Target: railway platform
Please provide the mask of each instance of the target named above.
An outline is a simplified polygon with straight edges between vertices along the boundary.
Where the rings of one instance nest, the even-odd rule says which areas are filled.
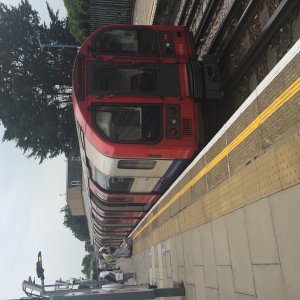
[[[249,300],[262,299],[266,300],[299,299],[300,291],[300,218],[300,39],[292,49],[286,54],[185,171],[170,188],[135,230],[132,234],[133,242],[133,256],[129,259],[122,259],[118,261],[123,271],[136,271],[138,283],[150,283],[162,288],[171,287],[174,281],[184,283],[186,294],[185,299],[226,299]]]
[[[158,0],[139,0],[135,2],[135,6],[133,16],[133,24],[138,25],[148,25],[152,24],[154,16],[157,3]]]

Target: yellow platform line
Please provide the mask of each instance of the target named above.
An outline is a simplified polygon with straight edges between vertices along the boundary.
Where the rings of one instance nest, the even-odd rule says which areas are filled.
[[[235,139],[222,150],[219,154],[215,156],[213,160],[209,163],[195,176],[178,192],[154,215],[138,230],[133,234],[133,239],[137,238],[146,228],[166,210],[187,191],[223,159],[240,144],[253,132],[270,117],[281,107],[287,102],[293,98],[300,90],[300,77],[299,77],[278,97],[249,124]]]

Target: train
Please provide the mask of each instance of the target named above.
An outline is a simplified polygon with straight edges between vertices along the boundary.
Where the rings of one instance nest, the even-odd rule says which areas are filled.
[[[203,99],[213,97],[209,87],[213,85],[213,71],[216,65],[209,57],[201,61],[196,59],[193,37],[185,26],[148,25],[119,25],[102,26],[90,35],[81,46],[76,57],[73,70],[72,97],[81,158],[84,184],[90,203],[94,243],[97,249],[103,246],[116,247],[121,244],[123,237],[128,236],[149,210],[165,192],[200,150],[199,105]]]

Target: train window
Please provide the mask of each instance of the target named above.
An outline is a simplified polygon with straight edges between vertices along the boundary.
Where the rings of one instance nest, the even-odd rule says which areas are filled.
[[[131,197],[121,197],[123,198],[119,197],[121,198],[113,197],[109,197],[108,196],[107,201],[112,202],[122,202],[126,203],[133,202],[133,198]],[[136,206],[140,204],[135,204]],[[142,205],[144,205],[143,202]]]
[[[110,216],[114,217],[119,216],[123,216],[125,212],[120,212],[112,211],[114,212],[104,211],[99,208],[97,206],[96,208],[97,214],[98,212],[101,216],[105,217],[106,216]]]
[[[112,192],[116,192],[129,193],[132,185],[134,181],[134,178],[120,177],[114,177],[106,175],[101,172],[96,168],[94,166],[93,171],[93,178],[102,189]]]
[[[90,63],[89,68],[89,94],[98,95],[96,96],[107,95],[120,95],[135,93],[158,94],[159,89],[158,78],[158,68],[142,67],[134,67],[115,65],[105,65],[97,63]]]
[[[94,125],[101,135],[115,142],[147,143],[153,143],[159,140],[161,136],[162,127],[161,124],[161,106],[157,105],[133,106],[109,106],[98,104],[93,111],[94,113],[93,121],[94,119]]]
[[[148,28],[130,29],[112,28],[114,29],[108,29],[100,32],[93,38],[91,50],[98,53],[103,53],[123,55],[131,55],[154,56],[158,56],[158,46],[156,33],[152,30]]]
[[[145,170],[153,169],[155,166],[157,162],[153,160],[145,160],[139,159],[141,160],[119,160],[118,163],[118,168],[123,169],[147,169]]]
[[[111,177],[107,176],[106,177],[107,190],[118,192],[129,192],[134,180],[134,178],[115,177]]]
[[[107,136],[111,138],[116,138],[122,140],[132,140],[141,139],[141,108],[125,108],[121,109],[111,108],[111,112],[99,110],[96,114],[96,123],[99,129]],[[112,121],[112,116],[115,118]]]
[[[95,195],[91,192],[91,197],[94,201],[94,199],[99,199],[101,201],[105,203],[108,202],[114,202],[123,203],[121,202],[128,203],[133,202],[133,198],[131,197],[104,197],[99,195],[96,190]],[[96,198],[95,197],[96,195]]]

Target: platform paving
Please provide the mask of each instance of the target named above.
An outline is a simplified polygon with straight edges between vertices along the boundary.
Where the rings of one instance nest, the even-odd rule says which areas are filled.
[[[183,281],[186,291],[186,299],[209,300],[213,299],[226,300],[240,299],[245,300],[282,300],[286,299],[293,300],[299,299],[300,291],[300,236],[299,232],[300,224],[300,185],[296,185],[221,217],[157,244],[129,259],[119,259],[118,263],[124,271],[137,271],[137,282],[141,284],[146,283],[155,284],[159,287],[172,287],[173,282]]]
[[[136,0],[133,15],[133,24],[138,25],[147,25],[152,24],[153,19],[155,11],[157,0]]]

